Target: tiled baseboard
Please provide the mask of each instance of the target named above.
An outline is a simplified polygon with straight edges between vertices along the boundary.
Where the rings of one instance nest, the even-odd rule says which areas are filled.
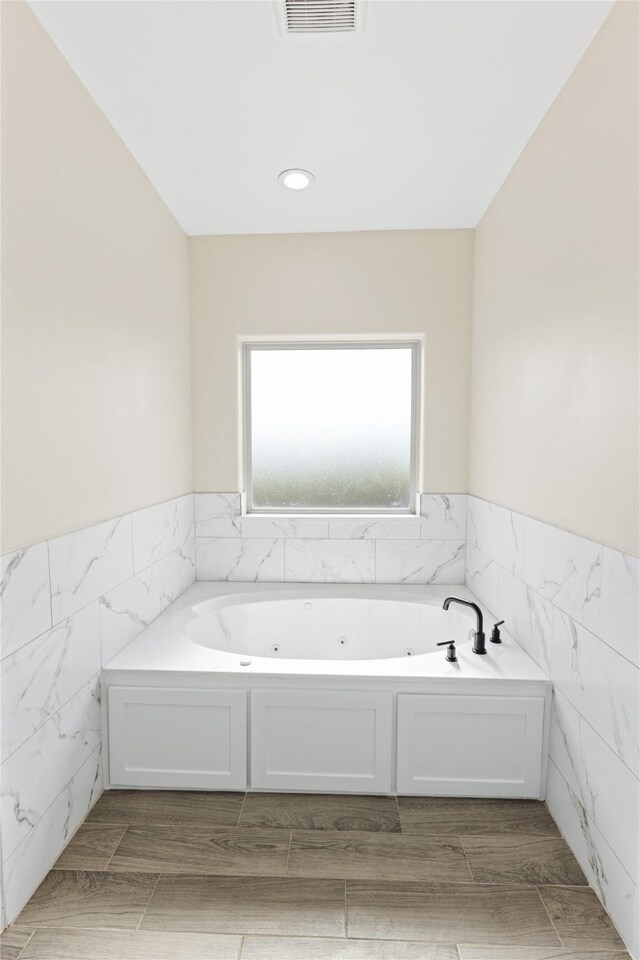
[[[466,495],[421,495],[422,517],[372,518],[350,518],[241,516],[240,495],[231,493],[195,494],[196,540],[196,580],[364,583],[464,583]]]
[[[498,616],[505,619],[507,629],[554,682],[547,800],[553,815],[598,894],[635,955],[640,951],[638,936],[639,830],[640,788],[639,781],[639,739],[640,643],[638,621],[639,560],[492,503],[468,496],[466,584]]]
[[[45,875],[102,790],[100,669],[170,604],[195,580],[193,498],[191,494],[8,554],[2,558],[2,657],[0,671],[2,688],[1,825],[4,923],[11,922]]]

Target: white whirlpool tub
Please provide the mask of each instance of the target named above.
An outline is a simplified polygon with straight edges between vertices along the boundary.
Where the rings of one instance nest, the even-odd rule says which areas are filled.
[[[438,642],[456,641],[461,644],[467,642],[471,621],[469,615],[459,607],[453,606],[445,613],[440,600],[423,595],[405,596],[392,588],[371,588],[365,593],[352,590],[340,593],[334,588],[310,588],[301,592],[288,589],[274,590],[267,593],[246,592],[204,601],[191,608],[185,626],[185,634],[191,642],[220,653],[229,668],[253,666],[258,669],[267,669],[264,659],[307,661],[296,668],[305,674],[327,670],[327,661],[389,660],[409,656],[425,657],[435,655]],[[424,659],[418,667],[422,671],[430,669]],[[383,675],[388,664],[380,664],[378,668]]]
[[[475,625],[474,611],[458,605],[442,610],[446,595],[475,599],[463,586],[442,587],[218,583],[197,583],[104,668],[104,716],[108,747],[105,775],[110,787],[394,793],[459,796],[540,797],[542,790],[549,681],[505,630],[500,646],[487,642],[493,621],[484,608],[487,655],[474,654],[471,639]],[[446,661],[446,643],[456,642],[458,662]]]

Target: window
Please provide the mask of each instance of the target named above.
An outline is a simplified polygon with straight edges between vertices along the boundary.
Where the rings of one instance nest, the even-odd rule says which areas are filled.
[[[419,344],[414,341],[382,342],[244,343],[245,482],[248,512],[279,513],[313,512],[410,513],[415,509]]]

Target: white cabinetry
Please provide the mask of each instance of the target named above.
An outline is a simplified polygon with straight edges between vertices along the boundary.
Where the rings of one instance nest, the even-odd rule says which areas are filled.
[[[246,692],[237,690],[201,690],[111,686],[108,699],[110,783],[114,786],[231,790],[244,789],[246,785],[247,758]]]
[[[439,695],[400,695],[398,699],[397,790],[399,794],[417,794],[438,796],[523,797],[538,798],[541,794],[544,701],[542,697]]]
[[[261,789],[372,793],[389,793],[392,788],[392,694],[384,692],[325,691],[317,690],[252,690],[251,695],[251,787]]]
[[[429,796],[541,797],[546,689],[479,694],[467,690],[452,694],[442,689],[405,693],[382,689],[267,687],[214,689],[164,688],[120,683],[108,687],[109,786],[175,789],[256,790],[413,794]]]

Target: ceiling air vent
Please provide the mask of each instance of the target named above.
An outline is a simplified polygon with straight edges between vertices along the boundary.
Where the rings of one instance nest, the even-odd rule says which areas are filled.
[[[283,0],[285,31],[290,34],[304,34],[353,32],[357,30],[357,12],[358,0]]]

